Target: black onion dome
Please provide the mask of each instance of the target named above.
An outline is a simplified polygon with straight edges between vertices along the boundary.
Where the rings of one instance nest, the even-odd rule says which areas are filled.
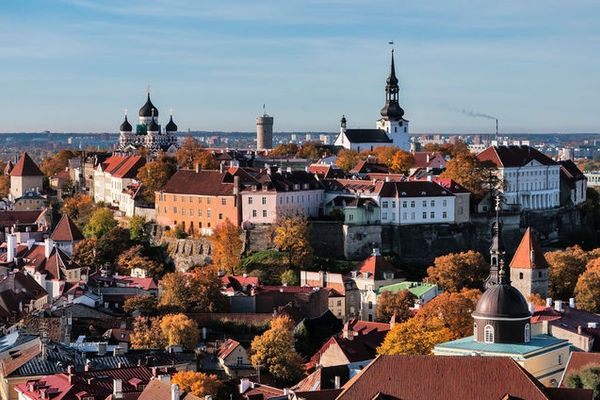
[[[403,117],[404,113],[404,110],[399,106],[397,102],[393,101],[391,101],[383,107],[380,113],[383,117],[386,117],[391,120],[399,120]]]
[[[154,118],[153,117],[150,123],[149,123],[147,127],[147,131],[152,132],[158,131],[159,129],[159,127]]]
[[[165,128],[166,131],[171,132],[176,132],[178,129],[177,125],[173,122],[172,114],[168,123]]]
[[[147,102],[140,108],[139,112],[139,116],[142,117],[153,117],[151,116],[158,117],[158,114],[159,116],[158,110],[152,103],[150,99],[150,93],[148,93]]]
[[[343,115],[340,122],[342,123],[340,124],[345,124],[347,123],[347,119],[346,121],[345,115]]]
[[[132,131],[132,127],[130,123],[129,123],[127,119],[127,115],[125,115],[125,119],[123,123],[120,126],[120,131],[123,132],[130,132]]]
[[[479,300],[476,308],[472,315],[476,317],[488,319],[506,318],[510,318],[518,319],[531,316],[526,300],[520,292],[509,284],[498,284],[492,286],[485,291]]]

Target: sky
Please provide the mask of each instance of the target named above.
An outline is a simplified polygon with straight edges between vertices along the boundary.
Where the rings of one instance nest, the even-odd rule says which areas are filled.
[[[385,101],[385,81],[389,73],[392,46],[400,89],[400,101],[412,133],[493,133],[497,117],[500,133],[547,133],[600,132],[600,0],[505,0],[497,2],[457,0],[410,1],[406,0],[219,0],[5,0],[0,18],[0,132],[118,132],[127,108],[130,121],[134,126],[150,85],[151,100],[159,111],[159,123],[166,124],[171,108],[180,131],[255,131],[255,119],[265,111],[274,118],[275,132],[338,132],[342,114],[346,116],[349,128],[374,128]]]

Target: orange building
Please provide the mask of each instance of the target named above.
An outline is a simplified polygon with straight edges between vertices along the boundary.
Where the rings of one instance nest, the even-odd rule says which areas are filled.
[[[174,227],[180,224],[186,232],[192,233],[211,234],[212,230],[227,219],[239,227],[241,220],[241,209],[238,177],[226,172],[203,170],[179,170],[171,178],[155,195],[156,220],[159,225]]]

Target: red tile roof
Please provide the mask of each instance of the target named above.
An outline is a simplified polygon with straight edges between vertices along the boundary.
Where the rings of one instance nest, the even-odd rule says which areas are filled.
[[[444,157],[440,153],[434,152],[413,152],[412,155],[414,159],[414,165],[410,168],[428,168],[426,167],[435,168],[446,168],[446,163]]]
[[[14,224],[35,224],[44,217],[47,211],[46,208],[42,210],[24,211],[14,211],[10,210],[0,211],[0,226],[10,226]]]
[[[140,167],[141,167],[145,164],[145,160],[142,156],[126,155],[113,155],[100,164],[97,168],[101,168],[102,171],[109,173],[112,177],[119,178],[135,178]]]
[[[64,279],[65,277],[63,271],[81,268],[81,266],[75,262],[61,250],[55,247],[50,251],[50,256],[46,258],[45,253],[45,244],[33,244],[21,257],[25,268],[29,267],[33,267],[35,272],[46,273],[46,280],[55,279]]]
[[[587,366],[591,364],[598,366],[600,366],[600,353],[588,352],[571,352],[568,362],[564,371],[563,376],[560,383],[560,387],[566,387],[565,383],[565,379],[569,374],[580,371]]]
[[[375,280],[384,280],[384,272],[394,272],[394,278],[400,278],[400,271],[399,271],[379,253],[372,255],[368,258],[361,264],[357,267],[356,271],[360,272],[363,276],[361,277],[366,277],[367,274]]]
[[[548,269],[548,264],[540,247],[530,229],[528,227],[514,255],[510,264],[510,268],[537,269]]]
[[[84,236],[80,230],[75,224],[68,216],[67,214],[63,214],[59,222],[56,226],[50,237],[53,241],[62,241],[73,242],[83,240]]]
[[[428,400],[441,397],[446,400],[462,400],[466,399],[493,400],[503,399],[507,394],[514,397],[507,397],[532,400],[546,400],[551,398],[544,386],[509,357],[422,356],[410,355],[383,356],[378,357],[345,385],[337,400],[374,399]]]
[[[155,379],[150,381],[150,382],[139,396],[138,400],[171,400],[171,384],[166,383],[158,379]],[[192,394],[180,391],[180,400],[203,400],[205,399]]]
[[[232,196],[234,192],[234,183],[224,183],[223,180],[226,174],[216,171],[202,170],[197,172],[192,170],[178,170],[160,190],[166,193],[198,195],[221,196]]]
[[[527,146],[492,146],[481,152],[476,156],[482,161],[491,161],[499,167],[520,167],[530,163],[533,159],[543,165],[557,165],[556,162],[533,147]]]
[[[42,172],[37,165],[25,151],[21,157],[11,171],[10,176],[18,177],[21,176],[43,176]]]
[[[232,339],[226,339],[220,346],[218,350],[218,358],[222,359],[223,360],[233,352],[237,347],[242,345],[239,342]]]

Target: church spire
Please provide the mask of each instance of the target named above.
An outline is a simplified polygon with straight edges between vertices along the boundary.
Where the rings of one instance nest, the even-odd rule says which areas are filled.
[[[490,249],[490,272],[488,277],[485,282],[485,287],[487,288],[496,284],[505,283],[500,281],[508,278],[506,275],[506,270],[504,269],[505,263],[505,256],[506,252],[502,238],[502,225],[500,220],[501,200],[500,196],[496,196],[496,204],[495,208],[496,214],[494,228],[494,232]],[[500,271],[504,277],[500,276]]]
[[[391,56],[390,73],[386,81],[386,104],[381,110],[380,114],[387,119],[396,121],[402,119],[404,111],[399,105],[399,91],[398,80],[395,73],[394,54],[393,48],[391,51]]]

